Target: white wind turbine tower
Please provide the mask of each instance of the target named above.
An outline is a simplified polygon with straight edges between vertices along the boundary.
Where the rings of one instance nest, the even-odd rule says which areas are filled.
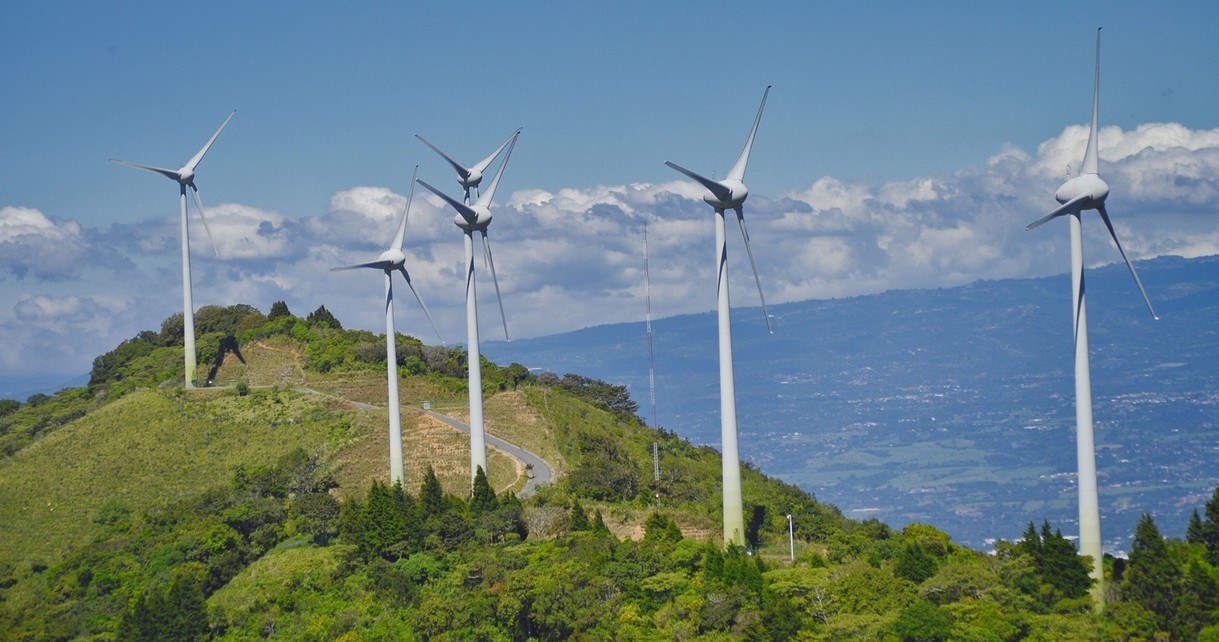
[[[446,202],[458,212],[453,221],[464,233],[466,272],[466,292],[469,400],[471,447],[471,462],[470,473],[472,482],[479,468],[487,472],[479,342],[473,243],[473,233],[479,232],[482,238],[485,264],[490,268],[503,323],[505,339],[508,339],[507,326],[487,233],[492,217],[490,206],[496,190],[521,130],[519,128],[505,143],[507,151],[488,189],[479,193],[477,200],[473,205],[455,200],[421,179],[417,182]],[[476,188],[482,172],[478,169],[479,179],[475,180],[463,176],[462,182],[468,202],[470,187]],[[479,163],[485,168],[490,159]],[[469,177],[475,176],[475,172],[471,171]],[[498,151],[489,158],[493,160]]]
[[[180,191],[180,220],[183,290],[184,355],[185,388],[194,388],[197,380],[197,371],[191,277],[189,253],[189,239],[186,196],[188,186],[195,203],[202,223],[214,253],[219,257],[203,214],[203,209],[195,182],[195,172],[200,162],[228,123],[235,114],[234,110],[199,151],[183,166],[177,170],[173,170],[138,164],[115,159],[109,159],[116,163],[163,175],[178,182]]]
[[[401,273],[440,340],[440,335],[422,299],[412,283],[411,278],[405,267],[404,240],[418,167],[416,166],[401,221],[389,248],[375,261],[331,269],[337,271],[365,268],[378,269],[384,271],[387,375],[390,457],[390,483],[404,483],[404,474],[397,364],[396,363],[395,328],[392,287],[392,273],[396,271]]]
[[[735,212],[757,284],[767,327],[772,332],[743,214],[742,205],[748,194],[748,189],[742,182],[770,86],[767,86],[745,146],[724,180],[720,181],[707,178],[670,162],[664,163],[669,167],[695,180],[711,192],[702,198],[715,210],[720,388],[722,457],[723,511],[723,539],[725,546],[743,544],[744,527],[737,431],[734,378],[731,340],[729,291],[728,287],[725,210],[732,208]]]
[[[1071,258],[1075,353],[1075,377],[1080,544],[1080,553],[1091,557],[1092,563],[1090,574],[1095,582],[1092,588],[1093,599],[1098,606],[1103,606],[1103,567],[1094,443],[1082,246],[1081,212],[1085,210],[1096,210],[1121,254],[1153,317],[1158,319],[1140,279],[1118,240],[1104,204],[1110,188],[1099,176],[1097,147],[1100,29],[1097,36],[1092,117],[1086,150],[1079,175],[1069,179],[1057,189],[1055,198],[1061,205],[1043,217],[1027,226],[1032,229],[1052,219],[1062,216],[1070,216]]]

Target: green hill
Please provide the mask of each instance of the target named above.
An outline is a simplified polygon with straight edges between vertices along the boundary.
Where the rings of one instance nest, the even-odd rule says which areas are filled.
[[[418,410],[424,402],[452,417],[464,419],[465,352],[398,337],[407,478],[404,487],[387,487],[384,337],[342,329],[323,308],[304,319],[282,313],[271,319],[248,305],[199,310],[200,376],[215,388],[181,389],[180,317],[168,319],[159,332],[144,332],[97,359],[89,386],[0,408],[0,640],[378,640],[745,639],[758,640],[1056,640],[1215,639],[1219,615],[1219,492],[1186,541],[1162,539],[1149,517],[1141,526],[1131,560],[1109,561],[1108,608],[1103,616],[1091,610],[1086,570],[1069,542],[1047,524],[988,556],[956,546],[936,528],[915,524],[896,534],[880,522],[855,523],[801,490],[746,467],[742,474],[750,547],[724,550],[719,540],[719,453],[642,424],[623,388],[571,374],[534,376],[518,365],[483,364],[488,431],[539,455],[555,469],[555,483],[521,502],[510,492],[523,487],[528,471],[505,454],[491,451],[489,474],[468,491],[468,438]],[[651,443],[659,443],[661,480],[653,484]],[[794,517],[796,560],[788,559],[788,513]]]

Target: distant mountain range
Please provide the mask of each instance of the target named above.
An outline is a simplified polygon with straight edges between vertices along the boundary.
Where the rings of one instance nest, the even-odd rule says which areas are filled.
[[[856,518],[877,517],[895,526],[930,521],[964,544],[985,549],[992,538],[1016,539],[1029,520],[1047,519],[1070,535],[1076,531],[1072,337],[1069,275],[1044,278],[979,282],[958,288],[904,291],[772,306],[776,334],[768,335],[756,308],[734,309],[734,343],[741,453],[765,472],[798,484]],[[1166,535],[1181,537],[1191,510],[1204,502],[1219,477],[1219,256],[1185,260],[1169,257],[1137,264],[1161,320],[1151,319],[1124,265],[1115,264],[1086,272],[1103,536],[1108,550],[1123,551],[1141,513],[1152,512]],[[719,446],[716,320],[710,312],[654,320],[658,424],[695,442]],[[628,386],[644,417],[649,413],[646,333],[642,322],[601,326],[534,339],[484,344],[483,353],[500,364],[515,362],[560,374],[573,372]]]
[[[51,394],[61,389],[84,386],[88,384],[90,374],[86,373],[81,375],[28,375],[16,376],[0,374],[0,399],[9,399],[24,401],[34,393]]]

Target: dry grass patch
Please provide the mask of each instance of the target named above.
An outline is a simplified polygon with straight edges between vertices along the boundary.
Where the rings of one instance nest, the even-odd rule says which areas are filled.
[[[404,412],[402,416],[404,464],[404,487],[413,493],[420,487],[427,467],[432,466],[446,492],[463,498],[469,496],[469,437],[429,416],[416,412]],[[336,478],[344,489],[366,489],[374,480],[389,483],[389,445],[387,412],[380,410],[352,412],[355,441],[335,459]],[[489,480],[493,488],[500,490],[517,483],[523,486],[523,469],[518,473],[519,462],[497,450],[488,449]]]
[[[274,341],[270,339],[260,342],[247,344],[241,347],[240,359],[235,353],[226,353],[221,366],[214,377],[213,386],[231,386],[243,381],[253,387],[269,387],[273,386],[288,387],[301,384],[305,379],[300,363],[301,347],[286,341]],[[205,377],[211,366],[201,368],[200,376]]]

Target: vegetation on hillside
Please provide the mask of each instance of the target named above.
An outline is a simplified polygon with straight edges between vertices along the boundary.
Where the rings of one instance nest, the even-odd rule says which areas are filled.
[[[695,640],[1219,640],[1219,488],[1182,539],[1164,539],[1149,515],[1139,525],[1129,559],[1106,559],[1108,609],[1101,615],[1092,611],[1086,566],[1067,539],[1049,523],[1030,524],[1021,542],[1001,542],[990,556],[958,546],[933,526],[914,523],[897,532],[879,521],[853,522],[807,493],[745,466],[743,480],[749,546],[724,549],[719,542],[719,454],[642,424],[623,388],[571,374],[532,376],[524,367],[484,363],[485,395],[514,389],[523,412],[535,415],[564,465],[556,483],[526,500],[495,491],[480,470],[470,493],[450,494],[432,469],[410,488],[336,474],[334,466],[350,447],[353,411],[289,389],[251,386],[185,395],[171,383],[182,378],[173,317],[157,332],[142,333],[97,360],[89,387],[0,407],[1,444],[13,445],[0,461],[0,477],[19,471],[27,485],[62,486],[55,508],[89,522],[64,546],[0,560],[0,640]],[[357,390],[351,379],[383,385],[384,337],[343,329],[324,308],[301,320],[280,303],[266,316],[246,305],[199,310],[201,343],[219,377],[250,346],[265,341],[315,375]],[[51,466],[79,433],[123,420],[149,428],[144,442],[95,447],[87,474],[128,458],[131,475],[161,460],[211,466],[171,493],[143,492],[135,502],[104,496],[129,480],[95,486]],[[401,337],[397,364],[405,381],[425,380],[432,389],[462,390],[466,354]],[[0,497],[0,518],[14,519],[14,498],[44,491],[22,485]],[[660,444],[661,480],[652,481],[651,443]],[[788,559],[788,514],[794,517],[795,560]],[[26,501],[23,516],[38,518],[37,505]],[[135,439],[114,427],[116,439]]]

